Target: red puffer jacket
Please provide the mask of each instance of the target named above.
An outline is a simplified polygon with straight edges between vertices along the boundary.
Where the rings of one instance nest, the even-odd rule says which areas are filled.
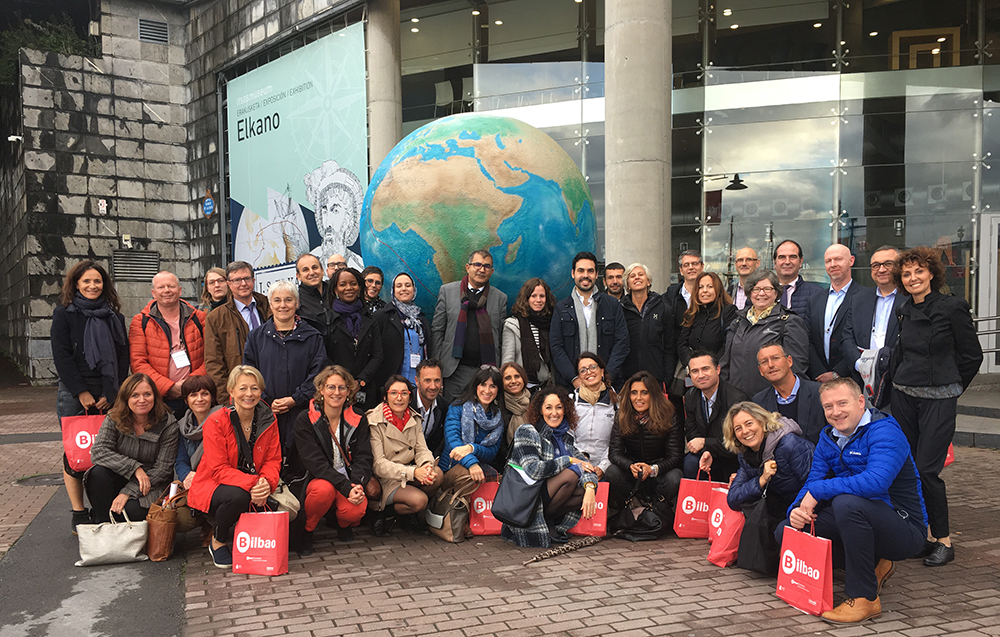
[[[151,300],[141,312],[133,317],[129,331],[130,361],[133,373],[145,373],[153,379],[162,397],[175,384],[167,376],[169,366],[171,347],[171,340],[169,327],[163,319],[155,301]],[[204,356],[204,339],[203,334],[206,315],[181,299],[180,304],[180,328],[191,365],[190,375],[206,375]]]
[[[206,420],[203,427],[203,456],[198,466],[188,497],[189,507],[208,513],[214,492],[219,485],[228,485],[238,487],[249,492],[261,476],[267,480],[273,492],[278,483],[282,460],[278,428],[274,414],[266,404],[261,402],[256,405],[253,420],[259,434],[253,446],[253,462],[258,474],[246,473],[238,469],[239,447],[231,418],[235,416],[235,409],[231,407],[214,411]]]

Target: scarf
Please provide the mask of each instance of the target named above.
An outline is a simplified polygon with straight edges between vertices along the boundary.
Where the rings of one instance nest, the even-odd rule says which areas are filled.
[[[551,321],[551,314],[544,315],[530,310],[527,317],[517,316],[519,327],[522,359],[528,382],[539,384],[537,375],[542,363],[548,364],[551,360],[549,345],[549,329]]]
[[[487,414],[483,406],[478,402],[471,400],[462,404],[461,425],[461,435],[463,444],[472,444],[476,442],[475,437],[477,429],[486,433],[485,437],[479,444],[485,447],[489,447],[498,443],[503,432],[501,410],[497,409],[496,413],[492,415]]]
[[[773,305],[763,310],[758,314],[752,305],[748,308],[746,316],[751,325],[754,325],[762,319],[768,316],[776,305]]]
[[[368,312],[373,314],[377,311],[381,309],[386,306],[386,302],[379,297],[371,298],[366,297],[363,302],[364,305]]]
[[[479,338],[482,363],[496,365],[496,357],[491,325],[486,307],[487,300],[490,289],[489,282],[485,285],[475,306],[471,305],[468,275],[461,279],[460,288],[462,292],[462,301],[457,324],[452,352],[454,358],[461,360],[463,353],[466,336],[467,319],[470,309],[475,312],[479,333]]]
[[[425,346],[425,335],[423,331],[422,323],[419,318],[421,310],[413,301],[405,303],[396,298],[393,290],[391,297],[391,301],[397,312],[404,327],[416,332],[421,347]],[[405,275],[400,273],[396,278]]]
[[[391,409],[387,403],[383,403],[383,415],[389,423],[396,427],[401,433],[409,419],[409,415],[407,411],[402,417],[397,417],[395,413]]]
[[[569,429],[569,423],[565,418],[557,428],[550,428],[557,450],[556,457],[567,456],[568,452],[563,438]]]
[[[578,389],[578,394],[580,398],[592,406],[594,406],[606,389],[606,385],[602,381],[598,389],[592,390],[581,384],[581,385]]]
[[[345,303],[338,298],[333,301],[333,310],[340,314],[344,321],[351,336],[357,341],[360,331],[362,320],[361,312],[364,306],[360,299],[350,304]]]
[[[516,395],[504,392],[505,407],[511,415],[510,421],[508,422],[506,439],[508,444],[512,443],[516,431],[519,427],[527,422],[524,417],[525,413],[530,401],[530,393],[526,388]]]
[[[637,426],[641,429],[647,428],[649,420],[649,414],[648,410],[644,412],[637,413],[636,418]]]
[[[85,359],[90,369],[99,371],[101,375],[110,379],[116,388],[120,383],[116,352],[116,345],[124,347],[127,343],[123,327],[103,297],[95,300],[87,299],[77,291],[66,312],[72,313],[80,313],[87,319],[85,324],[83,346]]]

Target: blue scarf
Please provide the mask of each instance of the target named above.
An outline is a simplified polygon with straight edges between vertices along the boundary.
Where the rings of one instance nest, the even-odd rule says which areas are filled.
[[[562,437],[569,431],[569,422],[565,418],[557,428],[550,428],[558,453],[556,457],[566,456],[569,455]]]
[[[118,378],[117,347],[124,347],[127,343],[124,330],[104,298],[93,300],[86,299],[78,291],[67,309],[68,313],[81,313],[86,319],[83,346],[85,359],[90,369],[100,372],[102,376],[110,378],[114,386],[118,386],[121,379]]]
[[[362,319],[361,314],[363,308],[363,304],[360,298],[353,303],[348,304],[338,299],[334,300],[332,308],[335,311],[343,318],[348,331],[355,341],[357,341],[360,331]]]
[[[492,446],[498,443],[503,431],[501,413],[499,409],[492,415],[487,414],[481,404],[473,400],[469,400],[462,405],[461,425],[462,443],[467,444],[472,444],[476,442],[475,437],[477,429],[486,433],[485,437],[479,444],[486,447]]]

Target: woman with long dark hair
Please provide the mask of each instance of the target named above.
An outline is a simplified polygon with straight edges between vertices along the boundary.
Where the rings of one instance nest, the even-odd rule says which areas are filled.
[[[712,272],[703,272],[695,281],[695,293],[692,297],[692,302],[683,316],[678,342],[678,354],[680,362],[686,367],[690,361],[692,351],[703,349],[716,354],[717,358],[721,358],[725,347],[727,329],[737,315],[737,310],[718,275]]]
[[[531,398],[531,394],[526,382],[527,374],[523,367],[515,362],[508,362],[501,365],[500,372],[503,388],[505,431],[503,448],[504,455],[507,455],[517,428],[526,423],[526,414]]]
[[[596,491],[598,479],[593,465],[575,445],[573,431],[578,423],[572,400],[563,388],[547,384],[532,399],[527,414],[528,422],[516,431],[510,462],[521,469],[530,480],[544,481],[531,521],[524,529],[503,524],[501,537],[522,547],[550,547],[552,542],[563,543],[569,540],[568,532],[582,517],[591,518],[596,511]]]
[[[641,492],[652,500],[654,508],[661,517],[669,520],[672,503],[676,498],[683,474],[681,467],[684,453],[684,430],[676,419],[674,407],[666,398],[658,380],[647,372],[637,372],[626,381],[622,390],[623,398],[611,433],[609,453],[611,464],[604,475],[610,484],[609,507],[612,511],[620,510],[637,481],[641,481]]]
[[[444,474],[443,489],[454,489],[459,498],[469,496],[488,478],[496,478],[497,472],[489,463],[496,457],[503,441],[504,423],[500,397],[501,377],[498,370],[491,366],[482,366],[474,375],[468,386],[449,408],[445,423],[445,447],[437,465]]]
[[[378,372],[383,360],[383,348],[381,330],[373,317],[364,306],[362,295],[365,288],[361,272],[349,267],[335,272],[330,283],[334,295],[325,342],[328,358],[331,363],[344,366],[359,383],[358,403],[368,410],[379,402]]]
[[[525,381],[528,388],[535,388],[549,381],[552,377],[552,365],[549,344],[549,330],[556,301],[549,286],[541,278],[533,277],[522,286],[512,307],[512,316],[506,319],[503,327],[501,359],[503,363],[512,362],[519,364],[526,372]]]
[[[927,247],[917,247],[904,252],[895,263],[894,274],[901,293],[908,297],[898,309],[899,327],[898,337],[891,354],[890,367],[892,381],[891,408],[910,444],[912,454],[919,473],[929,521],[927,542],[921,553],[926,566],[942,566],[955,559],[955,551],[951,544],[946,487],[940,475],[956,427],[957,401],[976,375],[984,357],[967,301],[950,294],[941,293],[946,274],[937,251]]]
[[[53,359],[59,379],[56,410],[59,418],[81,415],[90,409],[108,410],[114,402],[121,383],[129,373],[129,350],[124,319],[113,283],[104,268],[92,260],[83,260],[69,269],[64,282],[59,305],[54,309],[50,334]],[[64,453],[63,460],[63,478],[72,508],[72,527],[75,534],[76,525],[91,522],[84,503],[83,472],[72,470]]]

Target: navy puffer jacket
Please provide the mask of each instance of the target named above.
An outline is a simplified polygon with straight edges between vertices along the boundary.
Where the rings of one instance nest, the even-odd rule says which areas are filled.
[[[765,439],[762,463],[772,459],[777,463],[777,471],[767,486],[769,498],[776,497],[782,502],[782,506],[771,510],[783,510],[794,499],[809,476],[814,450],[814,444],[802,437],[801,429],[795,421],[781,417],[782,426],[778,430],[768,433]],[[758,500],[763,494],[759,481],[762,471],[762,467],[752,467],[746,460],[744,452],[738,455],[739,468],[728,493],[727,501],[731,509],[739,510],[741,506]]]

